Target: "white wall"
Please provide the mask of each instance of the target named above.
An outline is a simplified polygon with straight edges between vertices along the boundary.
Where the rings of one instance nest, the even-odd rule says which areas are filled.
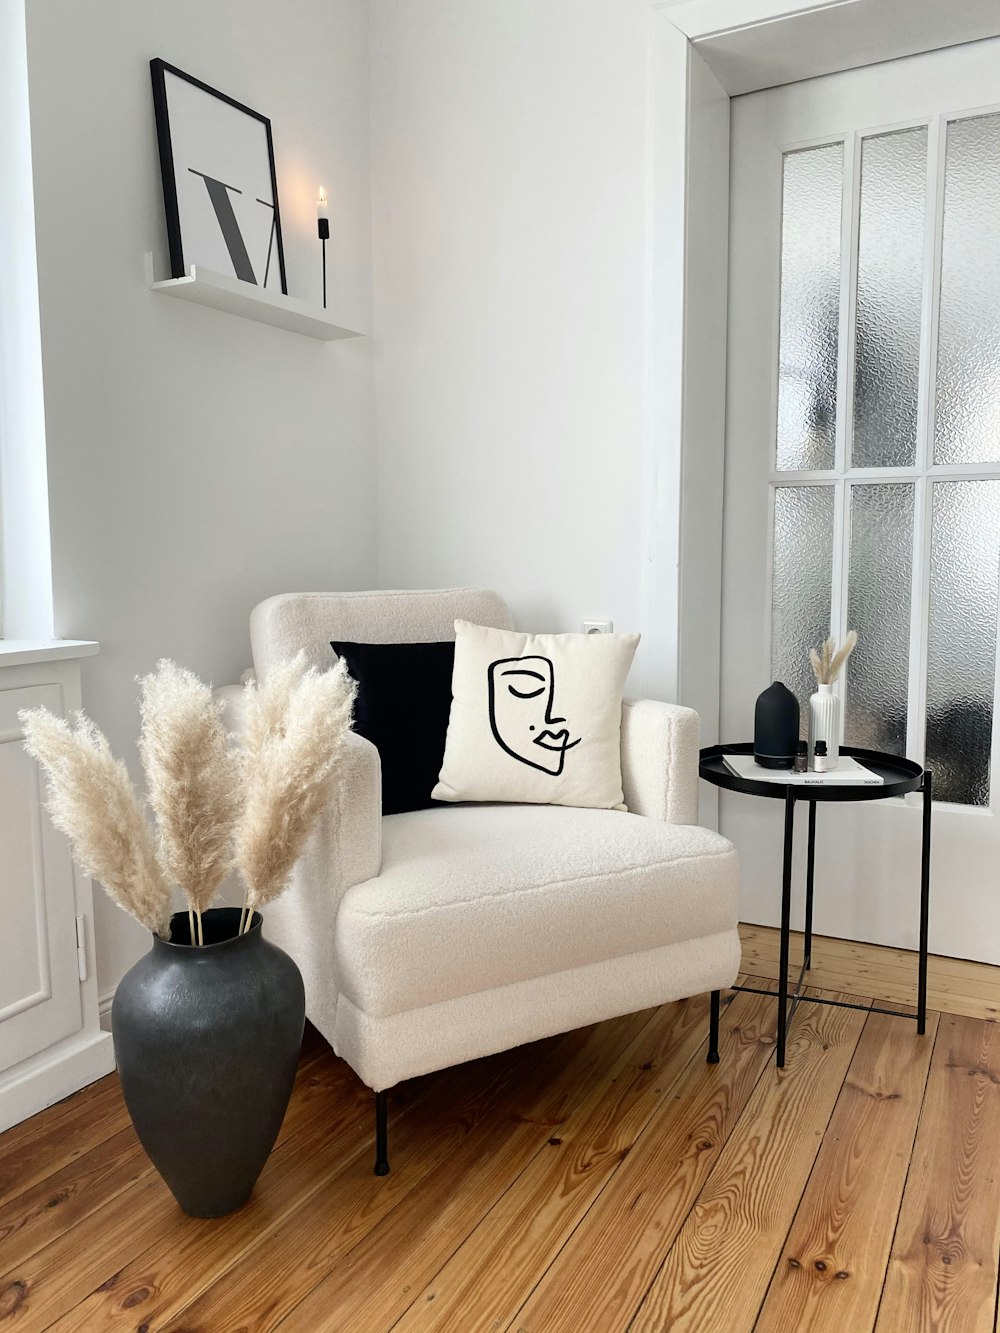
[[[221,684],[249,663],[248,615],[256,600],[290,588],[370,587],[376,576],[374,436],[370,341],[329,345],[152,294],[145,283],[144,250],[166,251],[148,65],[158,55],[272,118],[290,293],[319,299],[319,248],[315,233],[315,189],[323,182],[331,195],[330,306],[350,328],[371,328],[370,194],[368,145],[367,6],[363,0],[100,0],[29,0],[27,34],[57,635],[100,639],[101,656],[84,665],[84,705],[134,763],[136,677],[166,654]],[[99,987],[106,991],[146,946],[142,932],[100,896],[97,924]]]
[[[639,626],[642,596],[641,525],[647,217],[649,0],[373,0],[371,48],[373,216],[379,446],[380,578],[385,587],[478,583],[503,592],[524,629],[573,630],[585,616],[611,617],[621,631]]]
[[[247,612],[263,595],[291,588],[483,584],[504,592],[524,628],[575,629],[583,617],[606,617],[645,636],[631,688],[678,698],[683,606],[711,616],[718,589],[680,581],[688,544],[679,516],[686,384],[683,361],[688,42],[644,0],[412,0],[143,0],[28,0],[29,65],[57,634],[99,638],[103,653],[84,672],[85,705],[134,764],[135,678],[166,653],[216,681],[233,679],[248,660]],[[149,293],[143,251],[166,252],[147,64],[156,54],[272,116],[291,293],[319,296],[314,194],[321,181],[332,196],[331,304],[344,324],[374,331],[373,339],[330,347]],[[145,944],[141,932],[102,900],[99,907],[100,984],[107,991]]]

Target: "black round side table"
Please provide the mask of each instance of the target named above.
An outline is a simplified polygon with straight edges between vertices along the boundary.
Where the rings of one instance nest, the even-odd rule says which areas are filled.
[[[884,779],[881,785],[835,784],[824,785],[752,779],[739,776],[727,766],[724,755],[752,755],[752,742],[706,747],[700,754],[700,776],[717,787],[746,794],[785,801],[777,1035],[777,1066],[784,1067],[787,1027],[800,1000],[866,1010],[866,1006],[802,995],[803,978],[811,963],[816,808],[819,803],[880,800],[921,790],[923,797],[918,971],[917,1030],[922,1036],[926,1028],[929,886],[933,774],[911,760],[876,751],[842,746],[840,753],[854,758]],[[799,801],[809,805],[803,965],[789,1003],[788,980],[792,861],[795,807]],[[902,1011],[872,1006],[869,1011],[913,1019],[914,1015]],[[734,988],[757,991],[753,986]]]

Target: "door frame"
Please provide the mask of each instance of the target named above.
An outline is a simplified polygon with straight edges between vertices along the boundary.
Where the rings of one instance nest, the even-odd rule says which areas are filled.
[[[690,705],[702,716],[702,744],[718,742],[721,682],[722,537],[728,294],[729,99],[742,93],[1000,35],[1000,11],[993,0],[953,0],[944,21],[938,0],[723,0],[650,0],[646,343],[641,624],[644,639],[639,682],[644,693]],[[718,822],[715,788],[702,795],[700,822],[713,826]]]

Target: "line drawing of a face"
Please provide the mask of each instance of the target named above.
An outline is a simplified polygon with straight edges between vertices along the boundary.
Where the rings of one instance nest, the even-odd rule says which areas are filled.
[[[563,725],[567,719],[554,714],[554,668],[551,660],[541,655],[496,660],[488,668],[490,726],[497,743],[515,759],[549,775],[558,776],[562,773],[567,751],[579,744],[582,738],[570,739],[570,731]]]

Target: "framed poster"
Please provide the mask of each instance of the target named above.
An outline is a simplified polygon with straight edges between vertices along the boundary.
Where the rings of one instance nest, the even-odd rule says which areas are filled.
[[[270,120],[161,59],[150,61],[154,105],[172,277],[183,277],[193,264],[272,290],[287,291]]]

